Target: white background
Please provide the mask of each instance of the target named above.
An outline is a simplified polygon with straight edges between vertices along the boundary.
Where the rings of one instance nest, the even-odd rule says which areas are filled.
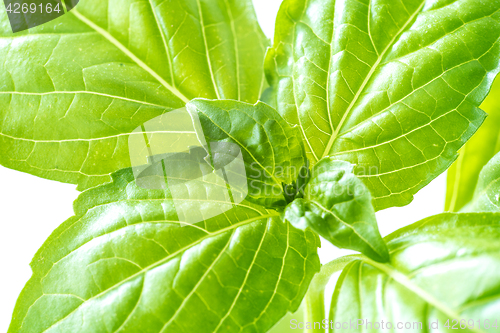
[[[37,250],[56,227],[73,215],[72,204],[79,194],[75,186],[42,179],[26,174],[0,167],[0,328],[0,332],[6,332],[8,327],[16,300],[24,285],[31,276],[29,263]],[[380,229],[383,236],[401,227],[417,221],[428,216],[442,212],[444,205],[446,177],[442,175],[416,195],[414,201],[408,206],[401,208],[393,208],[377,213]],[[281,2],[280,0],[254,0],[255,5],[259,20],[266,35],[272,38],[274,27],[275,16]],[[341,251],[324,241],[320,253],[321,262],[325,263],[350,251]]]

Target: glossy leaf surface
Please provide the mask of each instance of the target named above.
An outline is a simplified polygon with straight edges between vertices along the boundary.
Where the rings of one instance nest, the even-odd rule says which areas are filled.
[[[223,180],[211,181],[207,178],[187,182],[176,190],[144,190],[136,187],[131,169],[125,169],[113,175],[113,182],[84,192],[75,203],[75,215],[55,231],[38,252],[32,263],[33,275],[18,300],[9,332],[175,332],[235,332],[242,331],[265,332],[289,311],[296,311],[314,274],[320,269],[316,250],[320,240],[311,232],[303,232],[280,220],[278,214],[243,201],[227,211],[219,202],[210,199],[215,193],[227,190]],[[179,207],[208,215],[212,209],[221,210],[221,214],[192,225],[178,220]]]
[[[303,230],[310,228],[339,248],[350,249],[362,252],[377,261],[388,261],[389,257],[386,246],[379,233],[371,196],[365,185],[352,172],[354,167],[348,163],[325,158],[315,165],[311,172],[311,178],[304,191],[304,198],[295,199],[285,210],[285,219],[291,222],[296,227]]]
[[[330,320],[337,322],[362,319],[372,322],[372,328],[361,325],[350,332],[370,332],[381,331],[373,328],[373,322],[392,322],[394,330],[398,322],[410,323],[411,327],[401,330],[418,332],[426,330],[440,332],[448,331],[444,326],[447,320],[453,326],[452,319],[459,323],[462,319],[462,331],[473,332],[498,332],[492,327],[500,312],[500,304],[498,300],[500,296],[500,214],[490,213],[453,214],[449,213],[432,217],[397,231],[386,238],[391,256],[391,264],[381,264],[361,256],[346,266],[337,282],[331,305]],[[439,320],[439,330],[429,330],[429,323]],[[413,326],[413,322],[422,323],[423,327]],[[488,321],[490,331],[484,328],[487,319]],[[475,327],[469,326],[473,320]]]
[[[189,112],[195,112],[199,119],[207,143],[218,142],[229,142],[239,146],[243,155],[248,182],[249,195],[247,199],[267,207],[284,207],[286,203],[283,193],[283,184],[290,184],[296,180],[300,170],[306,163],[306,157],[298,128],[293,128],[271,107],[261,102],[253,105],[235,101],[222,101],[194,100],[187,105]]]
[[[25,32],[12,34],[4,6],[0,7],[0,56],[3,60],[0,66],[0,163],[5,166],[46,178],[79,185],[81,190],[109,181],[111,172],[130,166],[127,138],[129,133],[145,122],[170,110],[183,107],[189,100],[199,97],[215,99],[224,98],[255,103],[265,87],[262,65],[267,40],[259,28],[250,0],[178,0],[170,1],[148,0],[123,0],[117,1],[83,0],[70,12],[55,20]]]
[[[463,210],[471,212],[500,212],[500,153],[496,154],[482,170],[479,176],[478,182],[474,194],[474,196],[470,204],[466,205]]]
[[[483,122],[485,115],[478,107],[487,94],[499,67],[500,1],[466,0],[458,1],[418,0],[344,0],[340,1],[304,0],[285,0],[278,15],[274,46],[266,56],[266,68],[268,80],[276,92],[278,110],[288,122],[300,126],[309,158],[313,164],[327,155],[356,164],[355,173],[363,179],[373,195],[376,210],[408,204],[416,192],[449,167],[457,156],[457,151],[472,135]]]
[[[481,170],[500,150],[500,80],[496,79],[494,84],[490,93],[480,108],[488,113],[488,117],[476,133],[459,152],[459,156],[456,162],[449,168],[447,176],[447,184],[446,205],[445,210],[455,212],[459,211],[472,200]]]

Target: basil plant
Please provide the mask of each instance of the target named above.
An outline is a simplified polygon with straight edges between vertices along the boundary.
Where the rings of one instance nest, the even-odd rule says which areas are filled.
[[[500,0],[283,0],[278,14],[272,43],[263,35],[250,0],[80,0],[74,7],[62,2],[65,14],[37,27],[13,33],[7,9],[0,5],[0,165],[55,181],[77,185],[80,195],[74,204],[74,216],[58,226],[31,261],[32,275],[18,299],[8,333],[78,333],[257,332],[278,331],[277,323],[304,303],[305,315],[285,323],[285,330],[298,328],[320,332],[365,332],[405,330],[499,332],[500,298],[500,90],[495,88],[484,103],[500,67]],[[381,238],[375,215],[378,210],[409,205],[415,194],[450,167],[445,211]],[[358,253],[321,265],[317,253],[321,240]],[[329,283],[334,285],[333,293],[325,292]]]

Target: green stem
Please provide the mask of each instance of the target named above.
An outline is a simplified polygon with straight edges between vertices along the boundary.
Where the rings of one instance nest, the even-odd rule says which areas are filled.
[[[319,332],[324,333],[327,331],[323,327],[323,320],[329,317],[325,312],[325,288],[333,274],[343,269],[350,262],[359,258],[358,254],[357,255],[348,256],[332,261],[322,266],[321,271],[313,278],[305,298],[305,323],[310,322],[313,329],[305,329],[304,333]],[[313,326],[315,322],[317,326]]]
[[[325,316],[324,297],[324,292],[307,292],[305,299],[305,322],[310,322],[313,329],[304,329],[304,332],[319,332],[323,333],[326,331],[322,328],[323,326],[323,320],[328,317]]]

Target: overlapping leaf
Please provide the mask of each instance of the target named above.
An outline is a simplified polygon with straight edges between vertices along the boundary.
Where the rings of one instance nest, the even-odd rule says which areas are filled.
[[[337,161],[330,158],[324,158],[311,170],[311,177],[304,191],[304,197],[295,200],[285,209],[285,218],[298,228],[304,230],[310,228],[338,247],[360,251],[376,261],[388,262],[389,258],[386,246],[379,233],[370,193],[364,184],[352,173],[354,167],[346,162]]]
[[[238,145],[243,155],[248,182],[248,200],[269,207],[284,207],[286,203],[283,191],[283,184],[291,184],[297,179],[300,170],[306,163],[305,153],[298,128],[293,128],[272,108],[261,102],[253,105],[235,101],[223,101],[195,100],[187,105],[189,112],[195,112],[199,118],[207,144],[214,142],[228,142]]]
[[[172,1],[144,0],[103,1],[98,0],[82,0],[73,10],[59,18],[27,32],[12,34],[4,6],[0,6],[0,55],[2,60],[0,67],[0,164],[46,178],[77,184],[81,190],[109,181],[111,172],[130,166],[127,142],[128,134],[146,121],[171,110],[182,107],[193,98],[199,97],[216,99],[223,98],[255,102],[264,88],[262,64],[267,41],[259,27],[250,0],[176,0]]]
[[[464,211],[473,212],[500,212],[500,153],[496,154],[482,170],[479,176],[473,198],[471,202],[463,208]]]
[[[113,182],[84,192],[75,203],[75,215],[56,230],[39,251],[32,262],[33,276],[19,298],[9,332],[183,332],[211,332],[266,331],[286,313],[297,309],[312,277],[320,269],[316,249],[319,240],[313,233],[300,231],[281,221],[276,213],[245,202],[225,211],[224,205],[212,199],[214,193],[227,191],[224,181],[192,180],[175,190],[146,190],[136,187],[131,169],[125,169],[113,175]],[[210,214],[210,210],[219,209],[223,213],[195,224],[184,223],[178,219],[179,207],[204,214]]]
[[[313,164],[327,155],[356,164],[355,173],[363,178],[373,195],[376,209],[405,205],[411,201],[414,194],[447,168],[457,157],[457,151],[472,135],[484,120],[484,113],[477,108],[486,95],[499,68],[500,48],[498,41],[500,34],[500,1],[466,0],[447,1],[427,0],[378,1],[362,0],[323,1],[285,0],[278,15],[274,46],[267,55],[266,64],[268,79],[275,91],[278,110],[289,122],[300,126],[309,157]]]
[[[454,326],[458,328],[462,319],[462,330],[475,332],[498,331],[492,328],[500,312],[500,240],[500,213],[454,214],[449,213],[429,218],[398,231],[386,238],[391,255],[391,264],[380,264],[363,257],[354,258],[344,269],[337,283],[332,301],[330,320],[340,323],[354,321],[357,325],[360,318],[365,324],[355,327],[352,332],[377,331],[373,328],[374,323],[384,320],[386,329],[389,321],[396,330],[398,323],[409,323],[414,332],[428,329],[431,322],[439,321],[439,331],[445,331],[446,320],[451,327],[454,319],[458,324]],[[365,326],[367,321],[372,322],[371,326]],[[421,329],[418,323],[422,323]]]
[[[447,176],[447,184],[446,205],[445,210],[455,212],[459,211],[472,200],[478,181],[480,172],[487,163],[493,158],[496,153],[500,152],[500,80],[497,79],[490,93],[481,106],[488,114],[487,118],[476,134],[472,137],[460,151],[459,159],[449,168]]]

